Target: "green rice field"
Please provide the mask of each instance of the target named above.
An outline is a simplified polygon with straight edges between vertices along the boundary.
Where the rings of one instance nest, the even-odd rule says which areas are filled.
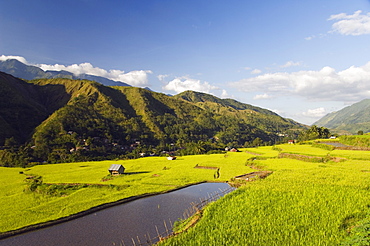
[[[305,145],[281,145],[277,147],[285,152],[314,155],[320,156],[328,154],[348,158],[338,162],[314,163],[291,159],[264,158],[256,159],[254,164],[274,172],[268,178],[251,182],[207,207],[204,211],[200,220],[189,230],[163,242],[164,245],[216,245],[339,245],[347,240],[350,230],[366,217],[369,217],[370,199],[370,159],[364,160],[358,160],[357,155],[364,156],[363,151],[335,151],[324,153],[322,149],[312,147]],[[257,149],[249,149],[247,151],[263,153],[265,150],[267,155],[271,156],[271,147],[261,147]],[[362,243],[345,245],[369,245],[369,239]]]
[[[206,181],[224,182],[237,175],[254,171],[249,167],[245,166],[245,160],[252,156],[246,153],[230,153],[222,154],[190,156],[180,157],[173,161],[169,161],[164,157],[150,157],[132,160],[105,161],[95,162],[73,163],[40,165],[25,169],[21,168],[10,168],[0,167],[0,233],[51,220],[71,215],[98,205],[115,201],[126,198],[151,193],[163,192],[190,184]],[[56,196],[35,192],[24,192],[27,186],[25,180],[27,176],[42,176],[43,183],[50,184],[90,184],[91,186],[67,190],[65,195]],[[108,170],[111,164],[122,164],[125,168],[125,174],[103,182],[109,173]],[[203,166],[218,167],[220,176],[216,179],[214,175],[216,171],[211,169],[195,169],[196,165]]]
[[[351,236],[350,232],[362,221],[370,217],[370,157],[368,151],[348,150],[327,150],[309,145],[285,145],[279,145],[244,149],[240,152],[223,154],[188,156],[180,157],[174,161],[169,161],[164,157],[150,157],[133,160],[127,160],[41,165],[26,169],[18,168],[0,168],[0,232],[4,232],[70,215],[101,204],[139,195],[166,191],[190,184],[205,181],[223,182],[232,180],[237,175],[253,172],[257,168],[273,172],[269,177],[251,182],[246,182],[235,191],[210,204],[203,210],[199,220],[186,231],[160,243],[165,245],[341,245]],[[27,176],[41,175],[45,184],[90,184],[69,190],[58,196],[35,192],[25,192]],[[285,158],[278,158],[280,152],[306,156],[331,157],[322,162],[314,162]],[[108,168],[113,163],[123,165],[126,169],[124,175],[107,180]],[[198,169],[197,166],[220,167],[220,176],[216,178],[215,169]],[[348,245],[369,245],[367,244],[344,244]]]

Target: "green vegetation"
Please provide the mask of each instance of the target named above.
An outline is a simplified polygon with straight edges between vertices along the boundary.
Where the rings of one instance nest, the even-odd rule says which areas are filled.
[[[350,237],[341,244],[344,246],[361,246],[370,245],[370,216],[367,217],[369,218],[367,218],[362,221],[361,221],[359,225],[353,228],[352,232]]]
[[[0,193],[2,202],[0,208],[0,220],[8,223],[1,224],[0,231],[4,232],[70,215],[104,203],[139,195],[156,192],[162,192],[189,184],[204,181],[227,181],[238,175],[263,169],[274,172],[266,178],[249,182],[239,182],[240,188],[206,207],[203,211],[183,223],[176,222],[178,235],[163,242],[163,245],[236,245],[340,245],[368,245],[360,242],[368,242],[369,201],[370,155],[367,151],[351,150],[328,150],[307,144],[301,145],[284,144],[280,145],[243,149],[239,152],[222,154],[183,156],[174,161],[169,161],[163,157],[150,157],[132,160],[68,163],[48,165],[39,165],[28,168],[0,168]],[[109,176],[107,170],[112,162],[124,165],[126,174],[119,176]],[[304,161],[289,157],[289,155],[308,157]],[[325,161],[317,162],[314,158],[324,158]],[[287,154],[288,158],[277,158],[282,154]],[[198,166],[211,168],[193,168]],[[215,176],[216,168],[219,176]]]
[[[194,92],[188,92],[172,97],[140,88],[119,86],[108,87],[93,81],[56,78],[52,79],[39,79],[26,82],[1,72],[0,81],[0,150],[0,166],[12,167],[16,166],[21,167],[44,163],[55,163],[97,160],[137,158],[141,155],[160,155],[170,151],[177,155],[201,154],[222,150],[226,147],[253,147],[275,143],[284,140],[284,136],[291,138],[297,136],[304,126],[291,120],[285,119],[270,111],[228,99],[220,99],[210,95]],[[200,99],[191,101],[183,99],[185,94]]]
[[[326,139],[330,137],[331,135],[330,130],[324,127],[318,127],[315,125],[313,125],[313,126],[305,131],[301,132],[298,137],[298,140],[301,141],[305,141],[317,139]]]
[[[274,156],[271,147],[260,147],[256,149],[247,149],[248,153],[258,153],[257,158],[250,158],[247,164],[251,166],[261,167],[274,173],[265,179],[247,183],[236,191],[213,203],[204,210],[201,217],[196,224],[185,232],[165,241],[160,245],[225,245],[340,245],[368,245],[369,239],[369,198],[370,158],[363,160],[357,160],[356,155],[362,155],[363,151],[341,150],[327,150],[306,145],[287,145],[275,145],[276,150]],[[329,155],[337,158],[323,162],[313,162],[282,158],[276,158],[279,153],[293,153],[301,155],[321,157]]]
[[[364,133],[370,132],[370,99],[366,99],[361,101],[336,112],[333,112],[325,116],[318,121],[314,123],[316,125],[326,127],[331,129],[336,132],[340,133],[344,133],[357,134],[361,132]]]
[[[190,184],[205,181],[215,181],[220,182],[229,180],[234,176],[254,171],[249,167],[245,166],[245,160],[252,155],[240,153],[235,153],[178,157],[175,161],[169,161],[164,157],[150,157],[131,160],[68,163],[58,164],[39,165],[28,168],[10,168],[0,167],[0,221],[7,223],[0,223],[0,232],[4,232],[22,227],[55,219],[77,213],[98,205],[149,193],[163,192]],[[124,175],[107,178],[108,168],[112,163],[121,164],[126,168]],[[216,169],[201,169],[193,168],[197,165],[202,166],[217,166],[219,170],[219,177],[214,176]]]
[[[345,144],[358,147],[366,148],[370,148],[370,135],[366,134],[367,135],[356,135],[352,136],[346,135],[340,136],[340,141]]]

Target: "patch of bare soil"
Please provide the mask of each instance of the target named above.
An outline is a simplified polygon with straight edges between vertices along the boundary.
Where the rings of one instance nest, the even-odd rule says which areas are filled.
[[[256,171],[258,172],[253,172],[246,174],[240,175],[235,177],[236,180],[243,180],[250,181],[254,179],[258,178],[262,179],[265,178],[273,173],[272,171]]]
[[[199,166],[198,164],[193,168],[204,169],[210,169],[215,170],[219,169],[219,167],[205,166]]]
[[[338,157],[331,157],[330,160],[338,163],[339,162],[340,162],[348,160],[346,158]]]
[[[299,160],[309,162],[325,162],[330,161],[339,162],[347,160],[345,159],[347,158],[333,157],[330,156],[324,157],[310,156],[297,154],[285,153],[280,153],[278,157],[281,158],[287,158]]]

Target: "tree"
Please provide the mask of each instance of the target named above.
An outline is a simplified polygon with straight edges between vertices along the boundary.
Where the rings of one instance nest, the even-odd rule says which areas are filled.
[[[307,130],[299,134],[298,138],[301,142],[302,141],[312,140],[322,138],[329,138],[331,135],[330,130],[324,127],[318,127],[315,125],[312,126]]]
[[[258,137],[254,139],[252,143],[253,144],[251,145],[256,147],[262,145],[263,141]]]

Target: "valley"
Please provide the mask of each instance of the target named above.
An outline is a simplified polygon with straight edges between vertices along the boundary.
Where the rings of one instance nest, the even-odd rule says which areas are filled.
[[[321,243],[336,245],[349,239],[348,234],[367,221],[369,212],[368,203],[370,196],[368,189],[368,181],[370,177],[370,157],[367,151],[326,149],[318,144],[308,143],[297,145],[286,144],[244,149],[239,152],[228,152],[224,154],[200,155],[186,156],[170,161],[163,157],[149,157],[133,160],[128,160],[40,165],[28,168],[1,168],[2,192],[2,211],[9,211],[2,214],[1,221],[8,221],[0,227],[3,232],[71,215],[98,205],[144,194],[162,192],[193,183],[208,181],[239,183],[238,189],[206,207],[201,214],[201,219],[186,231],[161,243],[165,245],[196,245],[204,241],[233,245],[237,243],[263,245],[272,243],[302,245],[317,245]],[[44,183],[110,184],[107,186],[85,186],[60,196],[55,196],[42,193],[25,192],[25,174],[41,175]],[[233,180],[235,176],[256,171],[256,169],[273,172],[268,177],[250,182]],[[125,166],[127,173],[106,181],[101,181],[107,174],[107,169],[111,163],[118,163]],[[282,153],[319,157],[337,157],[333,160],[322,158],[320,162],[316,159],[296,160],[287,157],[277,158]],[[200,169],[195,166],[220,167],[220,177],[215,180],[215,169]]]

